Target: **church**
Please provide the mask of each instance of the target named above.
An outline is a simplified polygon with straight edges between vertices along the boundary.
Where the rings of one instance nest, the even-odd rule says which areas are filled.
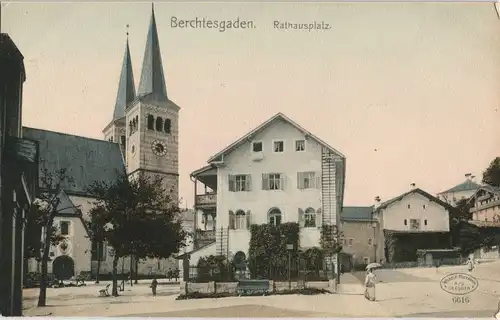
[[[113,249],[105,245],[100,248],[87,237],[88,231],[84,222],[94,201],[86,191],[87,187],[95,181],[111,182],[119,175],[125,173],[132,177],[141,173],[148,175],[158,175],[164,178],[165,188],[173,190],[172,199],[178,199],[179,171],[178,161],[179,107],[169,99],[166,88],[154,11],[153,6],[149,27],[138,89],[136,91],[127,34],[127,39],[114,109],[110,122],[103,130],[104,139],[100,140],[45,130],[23,127],[23,138],[37,141],[39,145],[39,163],[40,171],[45,169],[52,173],[65,167],[73,181],[63,183],[59,197],[61,209],[55,221],[60,233],[66,237],[66,241],[52,247],[50,253],[49,274],[54,264],[61,263],[74,266],[74,274],[97,273],[97,261],[101,261],[99,274],[109,275],[112,271]],[[173,258],[165,260],[149,260],[136,263],[126,258],[119,262],[118,273],[137,269],[138,275],[159,275],[177,267],[177,263]],[[30,261],[28,270],[34,272],[40,271],[40,265],[35,261]]]

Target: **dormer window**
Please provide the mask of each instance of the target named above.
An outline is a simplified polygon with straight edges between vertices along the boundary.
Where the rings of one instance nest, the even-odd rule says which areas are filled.
[[[263,150],[263,146],[262,142],[258,141],[260,142],[253,142],[252,147],[252,151],[255,152],[262,152]]]

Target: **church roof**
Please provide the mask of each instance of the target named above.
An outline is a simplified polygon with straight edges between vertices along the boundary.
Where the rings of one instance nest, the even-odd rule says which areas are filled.
[[[473,181],[469,179],[467,179],[467,180],[445,191],[439,193],[439,194],[452,193],[464,191],[472,191],[476,190],[481,187],[481,185],[476,183]]]
[[[26,79],[25,69],[24,62],[24,57],[18,48],[8,34],[4,33],[0,33],[0,60],[10,61],[15,64],[19,64],[21,70],[22,76],[23,83]]]
[[[125,116],[125,111],[128,105],[133,102],[136,97],[135,85],[134,80],[129,46],[128,39],[127,39],[125,51],[123,59],[122,66],[117,94],[113,117],[113,120],[119,119]]]
[[[140,80],[139,87],[137,94],[139,98],[147,98],[153,101],[160,102],[168,101],[162,62],[155,16],[153,7],[151,15],[150,25],[147,36],[147,40],[144,55]]]
[[[40,158],[39,165],[40,170],[46,169],[50,172],[54,172],[63,168],[67,169],[67,173],[74,181],[70,183],[66,182],[60,187],[69,195],[79,195],[83,196],[87,195],[86,188],[96,181],[101,181],[110,182],[126,172],[121,151],[118,144],[106,141],[45,130],[25,127],[23,127],[23,138],[38,141]]]

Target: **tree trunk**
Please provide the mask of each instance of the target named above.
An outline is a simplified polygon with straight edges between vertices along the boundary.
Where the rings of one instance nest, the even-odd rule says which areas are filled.
[[[112,296],[116,296],[115,297],[119,296],[118,292],[117,273],[117,267],[119,258],[116,252],[113,258],[113,272],[112,277],[113,275],[112,286]]]
[[[133,285],[133,257],[134,256],[130,255],[130,273],[129,271],[130,279],[130,284],[132,288]]]
[[[99,277],[100,273],[101,261],[100,257],[98,257],[97,264],[96,280],[95,283],[98,284],[99,284]]]
[[[135,258],[135,284],[138,284],[138,276],[139,272],[138,274],[139,263],[139,259],[136,255]]]
[[[43,254],[41,264],[41,270],[40,289],[38,303],[38,307],[46,306],[46,291],[47,287],[48,269],[48,265],[50,246],[51,233],[52,229],[51,227],[53,223],[53,219],[51,219],[47,225],[45,234]]]

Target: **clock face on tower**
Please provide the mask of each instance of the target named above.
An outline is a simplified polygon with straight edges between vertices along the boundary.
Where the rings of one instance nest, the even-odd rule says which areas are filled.
[[[157,140],[154,140],[152,144],[152,150],[155,155],[160,156],[164,156],[167,152],[167,147],[165,143],[161,141]]]

